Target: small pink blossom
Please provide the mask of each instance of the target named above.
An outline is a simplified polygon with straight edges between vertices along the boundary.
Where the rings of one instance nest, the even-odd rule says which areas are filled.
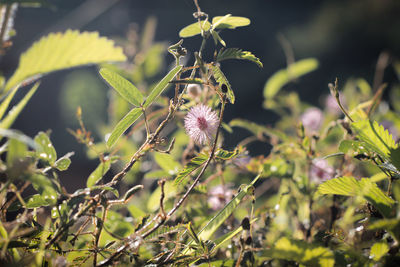
[[[204,144],[208,141],[212,140],[213,136],[216,134],[218,126],[218,117],[216,112],[212,111],[210,107],[205,105],[201,104],[191,108],[184,120],[184,123],[187,134],[193,139],[195,143],[200,144]]]
[[[327,180],[332,178],[334,174],[334,169],[328,164],[327,160],[319,158],[317,158],[312,161],[312,164],[310,172],[310,177],[314,182],[319,183]]]
[[[208,204],[209,204],[212,210],[219,210],[223,208],[231,199],[233,194],[233,191],[225,186],[221,185],[220,185],[213,187],[209,192]]]
[[[342,111],[341,110],[337,102],[335,97],[331,95],[328,95],[325,100],[325,106],[327,111],[335,115],[340,115]],[[342,94],[341,96],[340,94],[339,98],[342,105],[346,105],[346,101]]]
[[[318,131],[322,124],[323,120],[323,114],[321,110],[317,108],[313,107],[306,109],[304,113],[301,116],[301,120],[303,124],[305,129],[309,131]]]

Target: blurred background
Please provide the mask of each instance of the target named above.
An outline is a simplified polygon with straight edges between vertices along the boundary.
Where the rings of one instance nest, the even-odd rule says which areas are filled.
[[[396,0],[288,0],[284,1],[260,0],[245,1],[237,0],[199,0],[200,7],[211,17],[228,14],[251,18],[251,25],[231,31],[223,31],[221,35],[229,47],[237,47],[254,53],[265,64],[262,69],[249,62],[228,61],[221,65],[235,92],[238,102],[227,107],[225,122],[238,117],[248,119],[264,124],[272,124],[277,117],[274,113],[262,108],[264,84],[269,77],[287,64],[282,42],[291,47],[295,60],[311,57],[317,58],[320,64],[318,69],[286,87],[299,93],[301,99],[313,105],[322,106],[322,97],[329,93],[327,84],[338,77],[340,86],[350,77],[361,77],[373,84],[377,62],[382,52],[389,56],[388,62],[400,56],[400,1]],[[70,29],[78,29],[82,31],[98,31],[100,35],[109,37],[126,46],[126,52],[135,54],[135,47],[129,47],[129,42],[138,39],[149,19],[154,27],[154,41],[168,45],[179,41],[178,31],[195,20],[191,14],[196,10],[192,0],[177,0],[173,1],[157,0],[144,1],[140,0],[51,0],[49,5],[38,8],[18,7],[15,23],[16,36],[12,39],[13,45],[0,59],[0,70],[8,79],[17,67],[19,57],[32,43],[48,33]],[[60,156],[72,150],[76,152],[68,175],[86,178],[98,162],[87,160],[83,149],[65,129],[76,128],[75,111],[76,106],[82,106],[85,125],[92,131],[107,118],[107,85],[101,80],[94,66],[57,72],[44,77],[39,89],[13,126],[31,137],[41,131],[51,129],[51,138]],[[190,51],[197,50],[201,41],[200,36],[185,39],[184,46]],[[235,145],[246,133],[235,128],[237,134],[226,137],[227,147]],[[165,74],[173,61],[173,57],[164,52],[159,60]],[[391,85],[397,79],[392,68],[388,67],[384,71],[383,80]],[[213,45],[211,40],[204,55],[212,60]],[[267,154],[268,146],[254,148],[252,153]],[[186,59],[190,65],[193,61],[193,54],[189,53]],[[82,184],[78,180],[72,188],[85,183],[82,178]]]

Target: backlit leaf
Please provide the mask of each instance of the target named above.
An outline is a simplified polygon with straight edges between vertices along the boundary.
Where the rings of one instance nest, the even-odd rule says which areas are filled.
[[[0,123],[0,128],[5,129],[9,129],[16,119],[28,102],[33,95],[36,91],[39,86],[40,83],[36,83],[29,91],[19,103],[13,107],[3,119]]]
[[[130,112],[121,119],[115,127],[112,132],[108,138],[106,142],[108,147],[112,147],[123,133],[142,115],[142,109],[140,108],[133,108]]]
[[[180,72],[183,66],[179,65],[181,66],[177,66],[168,73],[152,90],[146,100],[143,106],[146,108],[166,89],[169,84],[170,81],[176,76],[178,72]]]
[[[229,59],[234,59],[247,60],[253,62],[259,66],[259,67],[263,67],[263,65],[259,58],[258,58],[250,52],[248,51],[244,51],[238,48],[226,48],[228,49],[220,50],[217,56],[217,61],[221,61]]]
[[[228,80],[221,70],[218,66],[212,65],[211,67],[213,74],[214,77],[219,84],[221,88],[224,83],[227,87],[227,97],[231,104],[234,104],[235,100],[235,96],[231,86]]]
[[[263,256],[267,256],[268,258],[281,259],[292,261],[303,264],[307,266],[333,267],[335,263],[335,260],[333,252],[327,248],[320,246],[308,243],[304,241],[300,240],[291,240],[285,237],[283,237],[275,242],[271,248],[263,252]]]
[[[42,75],[50,72],[82,65],[92,64],[96,64],[113,61],[125,61],[126,59],[121,48],[114,46],[114,42],[106,38],[102,37],[96,32],[81,32],[74,30],[68,30],[64,33],[52,33],[36,42],[25,52],[21,55],[18,68],[13,75],[8,81],[6,85],[6,92],[25,80],[34,76]]]
[[[367,178],[363,178],[359,181],[352,177],[339,177],[327,181],[322,184],[318,186],[318,193],[323,194],[331,194],[349,196],[361,196],[367,201],[374,205],[385,217],[390,217],[391,207],[393,205],[394,201],[383,193],[381,189],[373,182]]]
[[[286,68],[278,71],[269,78],[264,87],[264,97],[267,99],[273,98],[279,91],[282,87],[291,81],[297,78],[317,69],[318,65],[318,61],[312,57],[308,59],[303,59],[291,64]]]
[[[87,180],[87,187],[90,188],[97,184],[102,177],[107,173],[111,166],[111,161],[107,160],[109,161],[102,162],[98,165],[96,169],[90,174]]]
[[[108,84],[112,87],[125,99],[132,104],[138,107],[140,106],[143,101],[143,96],[141,92],[130,82],[121,76],[117,73],[109,69],[105,68],[101,68],[99,72],[101,76],[105,79]]]
[[[46,133],[42,132],[40,132],[35,136],[34,140],[37,144],[38,146],[37,153],[38,157],[52,165],[54,164],[57,158],[56,150],[55,149],[49,137]]]

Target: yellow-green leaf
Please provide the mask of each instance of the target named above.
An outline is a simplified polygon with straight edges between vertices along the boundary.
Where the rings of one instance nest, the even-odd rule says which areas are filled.
[[[41,83],[36,83],[29,91],[19,103],[12,108],[0,123],[0,128],[5,129],[6,129],[10,128],[13,123],[29,101],[30,99],[36,91],[40,84]]]
[[[42,75],[50,72],[82,65],[95,64],[106,62],[125,61],[126,57],[123,53],[122,49],[114,46],[114,42],[104,37],[100,37],[97,32],[81,32],[74,30],[68,30],[64,33],[52,33],[42,38],[31,46],[26,52],[21,55],[18,68],[6,84],[6,92],[27,79]]]
[[[376,243],[371,247],[370,254],[370,259],[371,257],[374,261],[378,261],[389,251],[389,247],[385,240],[384,242],[383,240],[381,241]]]
[[[177,66],[168,73],[152,90],[146,100],[143,106],[146,108],[164,91],[169,84],[169,83],[177,74],[182,68],[184,66],[178,65],[180,66]]]
[[[121,76],[117,73],[109,69],[105,68],[101,68],[99,72],[100,74],[110,86],[114,88],[123,98],[132,104],[138,107],[142,104],[143,98],[143,96],[141,92],[130,82]]]
[[[201,33],[201,29],[205,30],[203,31],[208,31],[211,27],[211,26],[210,22],[202,20],[204,21],[198,22],[193,23],[187,26],[180,30],[179,35],[180,37],[184,38],[191,37],[197,35]]]
[[[279,91],[282,87],[291,81],[310,72],[318,68],[318,61],[312,57],[307,59],[303,59],[291,64],[287,68],[280,70],[271,76],[266,83],[264,87],[264,96],[266,99],[274,97]]]
[[[91,173],[87,180],[87,187],[90,188],[97,184],[102,177],[107,173],[111,166],[111,161],[107,160],[109,161],[102,162],[98,165],[96,169]]]
[[[121,119],[111,133],[106,142],[108,147],[112,147],[123,133],[140,117],[142,113],[142,109],[140,108],[133,108],[130,112]]]
[[[322,184],[318,186],[318,193],[323,194],[331,194],[349,196],[361,196],[367,201],[374,205],[385,217],[389,217],[391,212],[391,206],[393,205],[394,201],[382,192],[382,190],[378,187],[376,183],[372,182],[369,178],[363,178],[359,181],[352,177],[339,177],[327,181]]]
[[[294,261],[305,265],[306,266],[310,266],[333,267],[335,262],[335,261],[333,252],[327,248],[313,244],[310,244],[304,241],[300,240],[291,240],[285,237],[283,237],[274,243],[273,247],[269,249],[264,252],[264,256],[273,259],[281,259]]]
[[[263,67],[263,65],[259,58],[258,58],[250,52],[248,51],[244,51],[238,48],[228,48],[224,50],[220,50],[217,56],[217,61],[220,61],[229,59],[233,59],[248,60],[253,62],[259,66],[259,67]]]
[[[234,29],[237,27],[241,27],[249,25],[251,23],[250,19],[249,19],[245,17],[233,16],[227,15],[225,16],[219,16],[212,18],[212,22],[214,29],[223,29],[227,28],[230,29]]]

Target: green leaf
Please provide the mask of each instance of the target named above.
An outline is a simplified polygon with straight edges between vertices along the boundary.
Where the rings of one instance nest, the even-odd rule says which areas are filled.
[[[318,61],[312,57],[307,59],[303,59],[291,64],[286,68],[278,71],[269,78],[264,87],[264,97],[267,99],[273,98],[279,91],[283,86],[295,79],[317,69],[318,65]]]
[[[218,149],[215,154],[215,157],[218,159],[223,160],[227,160],[231,159],[237,155],[238,155],[239,150],[229,151],[221,149]]]
[[[227,15],[225,16],[217,16],[212,19],[213,28],[216,29],[223,29],[227,28],[228,29],[234,29],[237,27],[241,27],[249,25],[251,23],[250,19],[246,18],[247,17],[233,16]]]
[[[141,92],[130,82],[115,72],[109,69],[105,68],[101,68],[99,72],[100,74],[110,86],[114,88],[122,97],[132,104],[138,107],[142,104],[143,100],[143,96]]]
[[[231,86],[228,80],[219,67],[214,65],[211,65],[211,68],[213,72],[213,75],[217,82],[219,83],[220,87],[224,84],[226,85],[228,90],[227,93],[227,97],[231,104],[234,104],[235,100],[235,96]]]
[[[256,176],[251,183],[243,188],[222,210],[218,212],[218,214],[214,216],[198,234],[199,239],[202,240],[209,240],[213,234],[226,219],[232,214],[243,198],[247,195],[249,191],[254,185],[258,179],[259,179],[260,175]]]
[[[134,227],[132,223],[128,221],[120,214],[119,213],[109,209],[107,211],[106,221],[105,219],[104,227],[106,228],[107,232],[110,232],[117,236],[122,238],[126,237],[134,232]]]
[[[128,190],[125,194],[123,198],[124,201],[128,201],[135,193],[144,188],[144,186],[142,185],[137,185],[135,186],[134,186]]]
[[[117,198],[119,197],[119,193],[117,189],[114,188],[109,186],[99,185],[95,185],[90,188],[92,190],[90,191],[99,190],[103,190],[108,191],[114,194]]]
[[[234,119],[228,124],[232,127],[240,127],[245,129],[249,131],[255,135],[256,136],[262,136],[262,134],[265,134],[272,137],[276,137],[284,141],[288,139],[286,135],[282,132],[276,129],[266,127],[250,121],[243,119]]]
[[[27,145],[24,143],[16,139],[10,139],[8,142],[8,151],[6,161],[7,161],[7,165],[10,167],[14,166],[17,162],[19,160],[26,157],[27,151]]]
[[[121,119],[115,127],[112,132],[108,138],[106,142],[108,147],[112,147],[124,132],[142,115],[142,109],[140,108],[133,108],[130,112]]]
[[[179,185],[182,181],[183,179],[189,175],[194,171],[200,167],[207,161],[208,157],[208,155],[206,154],[199,154],[199,155],[191,159],[189,163],[179,172],[174,181],[175,186],[176,185]]]
[[[33,187],[36,189],[43,199],[51,204],[55,204],[57,201],[57,197],[58,195],[56,190],[55,189],[53,184],[49,178],[45,176],[37,174],[33,175],[28,178],[32,183]]]
[[[324,247],[313,244],[311,244],[301,240],[291,240],[285,237],[283,237],[275,242],[272,248],[264,251],[263,256],[273,259],[281,259],[285,260],[294,261],[307,266],[333,267],[335,263],[334,255],[332,251]]]
[[[230,202],[226,204],[224,208],[217,213],[199,232],[197,235],[200,241],[209,240],[214,233],[220,226],[224,222],[225,222],[230,215],[234,212],[236,208],[240,203],[243,198],[247,195],[249,191],[254,185],[259,178],[261,176],[259,175],[253,179],[253,180],[250,184],[245,186]],[[192,242],[189,242],[187,248],[181,253],[184,255],[189,253],[190,249],[188,248]]]
[[[40,84],[41,83],[36,83],[29,91],[19,103],[12,108],[8,113],[6,117],[0,122],[0,128],[4,129],[8,129],[14,122],[20,113],[26,105],[30,99],[36,91]]]
[[[154,192],[151,195],[148,200],[147,205],[147,209],[152,212],[154,212],[159,208],[161,193],[161,189],[159,185]],[[172,181],[166,181],[164,186],[165,196],[164,201],[165,201],[171,198],[176,197],[178,190],[177,188]]]
[[[226,43],[225,42],[216,31],[212,31],[211,33],[214,40],[216,46],[219,43],[217,42],[221,43],[222,46],[226,47]]]
[[[226,21],[227,21],[228,18],[231,17],[231,14],[228,14],[222,17],[214,18],[212,24],[212,28],[215,29],[221,24]]]
[[[180,72],[183,66],[179,65],[180,66],[177,66],[168,73],[153,89],[150,93],[145,102],[143,106],[146,108],[164,91],[169,84],[170,81],[176,76],[178,72]]]
[[[9,105],[15,94],[19,88],[20,87],[15,87],[7,96],[1,103],[0,106],[0,119],[2,119],[6,111],[9,106]],[[1,89],[1,84],[0,87]]]
[[[38,157],[43,160],[47,162],[52,166],[55,162],[57,158],[56,150],[51,142],[49,137],[46,133],[42,132],[40,132],[35,136],[34,141],[38,144],[38,148],[36,152]]]
[[[64,33],[52,33],[47,36],[42,38],[31,46],[26,52],[21,55],[18,68],[13,75],[8,81],[6,85],[6,92],[27,79],[50,72],[68,68],[91,64],[96,64],[113,61],[125,61],[126,59],[121,48],[114,46],[114,42],[106,38],[102,37],[96,32],[85,32],[81,33],[75,30],[68,30]]]
[[[318,186],[318,193],[323,194],[331,194],[349,196],[360,196],[373,205],[386,217],[389,217],[391,214],[391,206],[393,205],[394,201],[383,193],[379,188],[376,183],[367,178],[363,178],[358,181],[353,177],[339,177],[327,181],[322,184]]]
[[[238,48],[228,48],[223,50],[221,49],[218,54],[216,59],[218,62],[229,59],[234,59],[247,60],[253,62],[259,66],[259,67],[263,67],[263,65],[259,58],[258,58],[250,52],[248,51],[244,51]]]
[[[129,211],[132,216],[133,217],[137,219],[140,218],[144,217],[146,214],[145,212],[140,209],[140,208],[133,204],[131,204],[127,206],[128,211]]]
[[[174,175],[178,173],[178,172],[181,168],[181,165],[176,161],[174,159],[170,154],[162,153],[156,153],[154,156],[154,158],[157,164],[165,171],[170,175]]]
[[[98,166],[89,176],[87,180],[87,187],[90,188],[97,184],[102,177],[107,173],[111,166],[111,162],[109,159],[108,161],[102,162],[98,165]]]
[[[370,259],[371,257],[374,261],[378,261],[389,251],[389,247],[385,240],[384,242],[383,240],[376,243],[371,247],[370,254]]]
[[[248,18],[236,16],[232,16],[229,14],[225,16],[218,16],[213,18],[212,21],[213,26],[213,30],[218,29],[234,29],[238,27],[246,26],[250,24],[250,20]],[[201,34],[201,29],[208,31],[211,27],[211,23],[207,21],[203,20],[200,23],[196,22],[185,27],[179,32],[179,36],[183,38],[191,37],[196,35]]]
[[[54,203],[53,202],[51,199],[45,199],[42,195],[38,194],[36,194],[32,196],[26,201],[26,208],[31,208],[29,209],[37,208],[45,206],[48,206]]]
[[[60,171],[64,171],[68,169],[71,163],[70,157],[75,154],[72,152],[70,152],[65,155],[57,160],[54,164],[54,167],[58,169]]]
[[[357,134],[357,136],[367,149],[372,151],[380,155],[386,161],[388,160],[390,152],[398,147],[391,135],[383,126],[376,122],[377,121],[372,122],[368,120],[363,120],[352,123],[351,126]]]
[[[243,231],[242,225],[236,229],[220,237],[213,242],[217,245],[213,248],[213,251],[215,251],[226,242],[230,240],[235,236],[241,232]],[[258,218],[254,218],[250,223],[251,224],[258,220],[256,219]]]
[[[180,37],[184,38],[191,37],[197,35],[201,33],[201,29],[202,28],[204,31],[208,31],[211,27],[211,26],[210,22],[204,20],[200,22],[201,25],[201,28],[200,28],[199,22],[196,22],[187,26],[180,30],[179,35]]]

